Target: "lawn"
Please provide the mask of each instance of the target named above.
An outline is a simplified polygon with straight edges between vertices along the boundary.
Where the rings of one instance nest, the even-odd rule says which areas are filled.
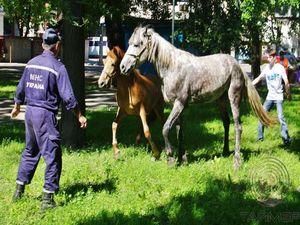
[[[189,165],[169,167],[164,153],[159,161],[152,161],[149,147],[144,140],[139,146],[134,144],[138,124],[135,117],[126,117],[120,127],[118,138],[121,149],[121,160],[114,161],[111,146],[111,123],[116,112],[114,108],[100,108],[86,113],[90,123],[87,132],[87,146],[79,150],[63,148],[63,167],[60,192],[56,196],[58,207],[45,213],[40,213],[40,203],[45,165],[41,160],[32,183],[26,187],[25,199],[13,204],[11,199],[15,186],[15,178],[21,153],[24,146],[24,124],[13,120],[0,124],[0,224],[102,224],[128,224],[132,225],[161,224],[165,225],[174,224],[220,224],[224,225],[243,224],[300,224],[300,148],[300,119],[299,114],[300,88],[293,88],[293,101],[285,103],[285,115],[293,141],[289,148],[282,148],[279,125],[266,129],[264,142],[256,142],[257,119],[246,102],[242,103],[242,117],[243,127],[242,142],[243,166],[237,171],[233,170],[233,156],[225,157],[221,156],[223,143],[223,127],[214,104],[192,105],[185,111],[184,129],[185,147],[189,154]],[[160,123],[155,123],[152,128],[154,140],[163,148]],[[231,124],[230,135],[230,150],[234,148],[234,132]],[[172,143],[176,146],[174,130],[171,134]],[[265,198],[279,204],[272,207]],[[261,96],[265,96],[265,90],[261,90]],[[170,109],[166,107],[165,114],[169,113]],[[259,179],[263,179],[264,183],[257,183]]]

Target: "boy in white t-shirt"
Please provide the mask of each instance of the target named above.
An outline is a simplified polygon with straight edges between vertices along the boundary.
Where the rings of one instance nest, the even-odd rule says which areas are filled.
[[[255,85],[264,78],[267,84],[268,92],[266,99],[264,103],[264,109],[269,112],[273,106],[276,105],[277,109],[278,118],[281,126],[281,134],[283,141],[284,145],[288,145],[291,143],[291,139],[288,133],[288,129],[283,113],[283,109],[284,91],[286,92],[288,100],[291,100],[290,89],[285,68],[279,63],[276,63],[276,51],[271,51],[266,54],[268,59],[269,63],[263,70],[257,78],[252,81],[253,85]],[[263,142],[264,137],[263,135],[264,127],[259,121],[258,130],[258,140]],[[284,81],[285,87],[283,85],[282,80]]]

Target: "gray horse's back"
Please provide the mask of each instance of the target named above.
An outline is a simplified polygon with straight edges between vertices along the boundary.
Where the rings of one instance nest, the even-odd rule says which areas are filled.
[[[208,102],[213,101],[217,99],[228,89],[232,76],[237,76],[242,79],[243,74],[238,71],[239,66],[236,60],[232,56],[225,54],[216,54],[207,56],[197,57],[193,58],[195,62],[193,64],[196,66],[195,73],[188,76],[189,87],[189,91],[191,95],[191,100],[199,102]]]

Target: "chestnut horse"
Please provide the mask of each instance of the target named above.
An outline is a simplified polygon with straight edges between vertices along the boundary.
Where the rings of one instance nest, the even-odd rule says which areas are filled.
[[[118,108],[116,116],[112,124],[112,144],[115,158],[119,158],[120,151],[118,147],[117,139],[116,135],[118,126],[122,118],[127,115],[136,115],[140,117],[142,122],[143,132],[151,147],[154,158],[158,159],[160,155],[160,152],[152,139],[148,123],[152,119],[156,117],[160,120],[163,125],[164,119],[163,113],[164,109],[164,102],[161,90],[161,83],[158,77],[156,76],[147,77],[142,75],[136,70],[132,70],[129,76],[121,75],[119,67],[122,59],[125,53],[117,46],[116,46],[107,53],[107,57],[104,61],[104,67],[98,81],[99,87],[103,87],[109,84],[111,79],[115,79],[117,88],[116,98],[117,100]],[[138,134],[137,141],[139,140],[140,134]]]

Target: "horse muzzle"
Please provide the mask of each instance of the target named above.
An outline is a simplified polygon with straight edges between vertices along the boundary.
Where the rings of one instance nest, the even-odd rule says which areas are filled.
[[[102,79],[98,81],[98,86],[99,88],[103,88],[108,86],[108,80],[107,80]]]
[[[120,69],[121,73],[125,75],[129,75],[130,71],[134,68],[136,63],[136,59],[129,57],[125,55],[123,59],[120,64]]]

